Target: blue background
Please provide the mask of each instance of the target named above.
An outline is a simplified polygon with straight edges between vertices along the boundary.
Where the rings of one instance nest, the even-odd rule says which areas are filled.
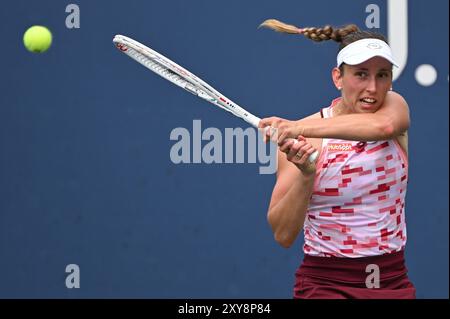
[[[302,259],[301,238],[287,251],[276,244],[266,219],[266,212],[275,179],[275,175],[258,175],[259,164],[205,164],[175,165],[170,160],[170,132],[178,126],[192,130],[192,119],[202,119],[202,128],[246,127],[245,123],[174,87],[117,51],[111,42],[114,34],[123,34],[149,45],[195,73],[258,116],[276,115],[289,118],[299,118],[316,112],[337,96],[330,77],[337,50],[336,43],[315,44],[302,38],[256,29],[266,18],[276,18],[302,26],[340,25],[352,22],[364,27],[366,5],[377,3],[381,10],[381,32],[387,34],[386,1],[302,1],[182,0],[76,1],[81,10],[81,29],[68,29],[65,25],[67,1],[2,1],[0,16],[2,35],[0,93],[0,298],[291,298],[295,270]],[[410,132],[410,176],[406,209],[408,229],[407,264],[419,298],[448,298],[448,1],[434,0],[428,1],[410,0],[409,5],[409,54],[407,67],[394,86],[409,102],[412,121]],[[27,53],[22,43],[23,32],[33,24],[47,25],[53,32],[54,44],[46,54]],[[424,63],[432,64],[438,71],[437,81],[430,87],[419,86],[414,77],[415,68]],[[73,262],[81,267],[81,289],[67,289],[65,267]]]

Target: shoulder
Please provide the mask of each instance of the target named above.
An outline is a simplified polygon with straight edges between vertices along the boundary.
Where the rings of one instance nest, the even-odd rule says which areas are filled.
[[[394,136],[398,135],[409,129],[410,123],[410,116],[409,107],[405,99],[399,94],[395,92],[391,91],[387,93],[384,101],[379,110],[376,111],[376,114],[384,116],[383,121],[387,125],[394,131]]]
[[[403,96],[398,93],[394,91],[389,91],[386,95],[385,101],[384,105],[394,105],[398,107],[399,106],[407,108],[409,111],[409,107],[407,102]]]

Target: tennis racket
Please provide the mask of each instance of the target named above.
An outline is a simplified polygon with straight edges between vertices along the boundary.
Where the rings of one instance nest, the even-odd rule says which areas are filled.
[[[159,53],[132,39],[122,35],[116,35],[113,40],[117,48],[124,53],[150,70],[167,80],[193,94],[242,119],[253,126],[257,128],[260,121],[260,119],[229,99],[198,77],[169,59]],[[318,150],[309,156],[310,162],[314,162],[318,157]]]

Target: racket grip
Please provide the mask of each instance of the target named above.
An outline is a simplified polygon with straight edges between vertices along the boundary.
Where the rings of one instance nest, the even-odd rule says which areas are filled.
[[[243,118],[246,121],[253,126],[253,127],[258,128],[261,118],[258,117],[248,113],[246,113]]]
[[[312,163],[316,161],[318,157],[319,153],[316,149],[316,151],[310,155],[309,160]]]

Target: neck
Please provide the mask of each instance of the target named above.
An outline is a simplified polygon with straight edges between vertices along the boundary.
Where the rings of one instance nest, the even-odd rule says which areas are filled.
[[[333,108],[333,114],[332,112],[333,117],[334,117],[346,114],[348,113],[349,109],[344,103],[344,101],[342,97],[341,99]]]

